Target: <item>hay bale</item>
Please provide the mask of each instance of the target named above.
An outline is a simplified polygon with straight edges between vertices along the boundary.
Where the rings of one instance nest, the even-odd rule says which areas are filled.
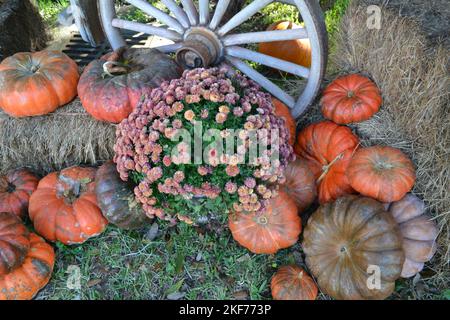
[[[95,120],[85,112],[78,98],[71,103],[58,109],[53,113],[44,116],[24,118],[12,118],[0,110],[0,172],[4,172],[10,169],[25,166],[40,174],[45,174],[52,171],[59,170],[67,166],[83,164],[93,165],[113,158],[113,146],[115,138],[115,125]]]
[[[422,29],[414,20],[402,17],[382,7],[382,24],[380,30],[369,30],[366,26],[366,6],[354,0],[341,22],[341,28],[336,40],[336,49],[330,60],[338,73],[360,72],[369,76],[377,83],[383,93],[384,103],[379,113],[368,121],[353,126],[365,145],[390,145],[401,149],[413,159],[417,169],[417,180],[413,191],[425,200],[440,227],[439,249],[430,266],[435,275],[432,279],[441,287],[448,285],[449,273],[448,263],[450,256],[450,138],[450,89],[448,69],[449,50],[441,46],[431,48]]]

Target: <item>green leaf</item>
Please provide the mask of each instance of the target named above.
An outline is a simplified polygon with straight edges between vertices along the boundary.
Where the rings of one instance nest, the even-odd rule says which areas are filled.
[[[450,300],[450,289],[447,289],[442,292],[442,297],[446,300]]]
[[[180,274],[183,270],[184,266],[185,257],[184,253],[180,252],[177,252],[176,258],[175,261],[175,272],[176,274]]]
[[[173,293],[179,291],[184,282],[184,278],[182,278],[174,284],[166,291],[166,295],[172,294]]]

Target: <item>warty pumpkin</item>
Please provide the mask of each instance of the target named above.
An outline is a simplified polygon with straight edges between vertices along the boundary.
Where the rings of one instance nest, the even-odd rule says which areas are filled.
[[[107,54],[99,59],[91,62],[82,73],[78,86],[78,94],[83,106],[89,114],[98,120],[117,123],[126,118],[137,105],[143,95],[150,93],[153,88],[157,87],[164,81],[179,78],[182,71],[176,62],[168,56],[154,49],[148,48],[130,48],[122,47],[114,52]]]
[[[311,47],[309,39],[298,39],[294,40],[278,41],[260,43],[258,47],[258,51],[264,54],[307,67],[311,67]],[[300,28],[300,26],[290,21],[280,21],[274,23],[267,28],[267,31],[278,30],[284,30]]]
[[[288,164],[284,172],[286,180],[283,184],[280,185],[280,189],[287,193],[296,203],[299,213],[303,212],[306,209],[313,203],[317,195],[316,181],[314,175],[308,166],[305,160],[301,159],[296,159],[296,160]]]
[[[400,200],[411,190],[415,182],[415,171],[413,163],[404,153],[397,149],[389,146],[372,146],[374,147],[362,148],[357,151],[351,160],[348,167],[347,174],[350,184],[354,189],[363,195],[368,196],[383,202],[391,202]]]
[[[396,222],[389,213],[385,211],[383,204],[371,198],[349,195],[332,202],[322,205],[310,218],[304,232],[303,248],[306,256],[306,262],[313,276],[315,276],[322,291],[336,299],[385,299],[392,293],[395,287],[395,282],[400,276],[405,257],[402,246],[402,237]],[[379,274],[379,283],[376,281]]]
[[[272,278],[271,283],[271,292],[274,300],[315,300],[318,293],[318,289],[314,281],[301,267],[294,265],[281,266]]]
[[[229,225],[233,238],[241,245],[254,253],[263,254],[274,254],[279,250],[294,245],[298,240],[301,230],[301,220],[298,214],[297,208],[294,200],[289,197],[285,192],[280,191],[278,195],[270,200],[266,208],[258,212],[234,212],[229,215]]]
[[[333,81],[324,91],[320,102],[322,112],[325,118],[329,119],[338,124],[347,124],[367,120],[373,116],[379,109],[382,103],[382,99],[380,91],[376,85],[370,79],[358,74],[353,74],[341,77]]]
[[[303,129],[298,135],[294,149],[297,155],[305,160],[316,178],[316,182],[318,189],[318,197],[320,204],[334,200],[343,195],[353,193],[354,191],[349,182],[346,173],[347,168],[352,157],[359,144],[359,140],[348,127],[338,125],[330,121],[324,121],[312,124]]]
[[[98,204],[105,218],[111,223],[116,225],[121,228],[130,230],[140,228],[146,225],[150,220],[145,214],[140,203],[135,198],[133,190],[127,182],[122,181],[116,169],[116,165],[111,161],[108,161],[99,168],[96,173],[96,185],[95,190],[97,198]]]
[[[77,85],[79,77],[77,64],[64,53],[56,51],[41,51],[33,53],[17,53],[3,60],[0,64],[0,108],[13,117],[21,117],[43,115],[52,112],[61,106],[71,101],[77,94]]]
[[[22,218],[26,216],[28,208],[29,199],[31,194],[37,187],[39,180],[33,173],[26,169],[20,169],[16,170],[12,170],[0,177],[0,212],[11,212]]]
[[[39,183],[37,189],[32,195],[30,199],[29,214],[35,229],[38,233],[51,242],[59,241],[65,244],[77,244],[85,242],[89,238],[98,235],[103,232],[107,225],[107,221],[103,216],[97,202],[95,192],[95,169],[91,168],[75,167],[70,167],[58,172],[51,173],[42,179]]]
[[[280,117],[284,119],[285,119],[286,127],[288,128],[290,135],[289,143],[294,146],[296,135],[296,122],[294,118],[293,118],[289,108],[284,104],[276,98],[272,98],[272,102],[275,108],[275,112],[276,116]]]
[[[53,271],[55,256],[53,248],[40,237],[33,233],[30,233],[30,247],[23,263],[17,268],[8,274],[4,275],[0,275],[0,300],[29,300],[33,298],[39,290],[40,290],[47,284],[51,277]]]
[[[389,211],[399,225],[401,233],[403,237],[403,248],[406,257],[402,271],[401,276],[405,278],[411,277],[423,270],[424,263],[430,261],[436,251],[437,245],[436,241],[439,231],[436,224],[429,216],[425,214],[425,203],[417,197],[411,194],[407,194],[404,198],[390,204]]]
[[[0,212],[0,276],[9,273],[22,264],[27,254],[30,247],[29,234],[28,230],[23,224],[19,217],[12,213]]]

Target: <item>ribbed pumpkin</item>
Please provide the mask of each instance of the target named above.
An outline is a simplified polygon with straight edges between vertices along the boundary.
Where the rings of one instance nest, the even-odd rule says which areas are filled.
[[[16,215],[12,213],[0,212],[0,276],[9,273],[22,264],[27,254],[30,247],[29,232],[22,222]]]
[[[8,274],[4,275],[0,275],[0,300],[29,300],[33,298],[39,290],[43,288],[47,284],[51,277],[53,271],[55,256],[53,248],[40,237],[33,233],[31,233],[29,238],[30,240],[30,248],[24,261],[20,266]]]
[[[322,205],[310,218],[304,232],[303,248],[306,256],[306,262],[311,272],[315,276],[322,291],[336,299],[384,299],[392,293],[395,287],[395,282],[400,276],[405,257],[402,246],[402,237],[396,222],[378,201],[369,198],[349,195],[338,199],[334,202]],[[378,274],[380,282],[378,287],[376,282]],[[379,274],[375,273],[378,267]]]
[[[372,146],[374,147],[362,148],[356,152],[348,167],[347,174],[350,184],[354,189],[363,195],[369,196],[382,202],[391,202],[401,200],[412,188],[416,179],[414,166],[410,159],[398,149],[387,146]]]
[[[318,293],[318,289],[314,281],[301,267],[294,265],[280,266],[280,268],[272,278],[271,283],[271,292],[274,300],[315,300]]]
[[[298,240],[301,230],[301,220],[297,213],[296,202],[285,193],[281,191],[277,197],[271,199],[268,205],[263,212],[233,212],[229,217],[229,225],[233,238],[241,245],[254,253],[263,254],[274,254],[279,250],[294,245]]]
[[[117,123],[126,118],[137,105],[142,96],[151,92],[152,88],[158,87],[163,81],[181,77],[181,70],[174,60],[168,56],[154,49],[146,48],[127,48],[123,47],[112,53],[106,55],[97,60],[92,61],[85,69],[81,76],[78,86],[78,94],[83,106],[89,114],[98,120]]]
[[[135,196],[133,190],[126,182],[122,181],[116,169],[116,165],[111,161],[108,161],[97,170],[96,177],[96,186],[95,188],[98,204],[101,209],[104,216],[110,223],[114,224],[123,229],[136,229],[145,226],[150,220],[145,214],[140,203],[135,200]]]
[[[423,269],[424,263],[430,261],[436,251],[437,246],[436,241],[439,231],[435,222],[429,216],[425,214],[425,203],[417,197],[411,194],[407,194],[404,198],[396,202],[390,203],[389,211],[399,225],[401,233],[403,237],[403,247],[406,257],[401,276],[405,278],[412,277]]]
[[[348,180],[346,173],[347,168],[354,152],[358,146],[359,140],[351,131],[348,127],[338,125],[330,121],[323,121],[306,126],[299,134],[294,149],[298,156],[305,159],[310,169],[315,176],[318,189],[318,198],[320,203],[328,202],[336,199],[341,196],[354,192]]]
[[[39,180],[33,173],[26,169],[19,169],[17,170],[11,170],[3,176],[0,176],[0,212],[11,212],[22,218],[26,216],[28,208],[29,199],[31,194],[37,187]]]
[[[382,99],[380,91],[376,85],[369,79],[363,76],[356,74],[346,75],[333,81],[324,91],[320,103],[322,108],[322,112],[325,118],[329,119],[338,124],[347,124],[367,120],[373,116],[379,109],[382,103]]]
[[[294,118],[292,116],[290,110],[287,106],[277,99],[273,98],[272,97],[272,102],[275,108],[275,114],[279,117],[281,117],[285,119],[286,125],[290,133],[290,137],[289,142],[292,145],[294,145],[296,136],[296,122]]]
[[[40,181],[37,189],[32,195],[30,199],[29,212],[30,217],[34,225],[35,230],[49,241],[59,241],[65,244],[76,244],[85,242],[89,238],[98,235],[103,232],[107,225],[107,221],[103,216],[97,202],[95,192],[95,169],[91,168],[71,167],[58,172],[54,172],[49,174]]]
[[[75,62],[62,52],[54,51],[42,51],[33,53],[17,53],[12,56],[7,58],[0,63],[0,108],[13,117],[19,117],[43,115],[52,112],[61,106],[71,101],[77,94],[77,84],[79,77],[78,68]]]
[[[289,164],[285,170],[285,174],[286,180],[284,184],[280,185],[281,190],[287,193],[296,203],[299,213],[300,213],[311,205],[314,201],[317,195],[316,181],[314,175],[309,168],[305,160],[301,159],[297,159]]]
[[[307,67],[311,67],[311,47],[309,39],[298,39],[296,40],[277,41],[269,42],[264,42],[259,44],[259,52],[271,56]],[[300,26],[290,21],[282,21],[274,23],[267,28],[267,31],[278,30],[284,30],[300,28]]]

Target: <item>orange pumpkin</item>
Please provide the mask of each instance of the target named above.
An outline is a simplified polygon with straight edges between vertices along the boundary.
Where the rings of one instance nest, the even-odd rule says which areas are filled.
[[[285,171],[286,182],[279,186],[286,193],[294,200],[300,213],[311,205],[314,201],[317,195],[317,189],[314,174],[310,170],[305,160],[302,159],[298,159],[293,162],[289,163]]]
[[[77,94],[77,85],[79,77],[77,64],[64,53],[55,51],[43,51],[32,53],[19,53],[7,58],[0,63],[0,106],[5,112],[14,117],[19,117],[43,115],[52,112],[61,106],[71,101]]]
[[[30,247],[29,232],[22,222],[16,215],[12,213],[0,212],[0,275],[7,274],[22,264],[27,254]]]
[[[290,136],[289,143],[294,146],[296,134],[296,124],[295,120],[292,116],[290,110],[287,106],[277,99],[276,98],[272,98],[272,102],[275,108],[275,115],[279,117],[284,118],[285,120],[286,125],[290,133]]]
[[[51,277],[53,271],[55,256],[53,248],[40,237],[33,233],[30,233],[30,248],[23,264],[8,274],[4,275],[0,275],[0,300],[29,300],[33,298],[39,290],[43,288],[47,284]]]
[[[405,253],[405,262],[404,262],[401,276],[405,278],[412,277],[423,269],[424,263],[430,261],[436,251],[437,247],[436,239],[439,232],[437,225],[429,216],[425,214],[425,203],[417,197],[409,193],[405,197],[398,201],[390,204],[389,211],[399,225],[401,233],[403,237],[403,249]]]
[[[37,189],[32,195],[30,199],[29,213],[35,229],[38,233],[50,241],[59,241],[65,244],[76,244],[85,242],[89,238],[98,235],[103,232],[107,225],[107,221],[103,216],[101,211],[97,204],[95,192],[95,169],[91,168],[71,167],[58,172],[54,172],[49,174],[40,181]]]
[[[359,144],[359,140],[351,131],[348,127],[338,125],[330,121],[322,121],[308,126],[299,133],[294,149],[297,155],[306,160],[309,167],[315,176],[318,187],[318,199],[321,204],[327,202],[334,200],[343,195],[355,192],[350,185],[346,175],[346,171],[351,158]]]
[[[257,212],[233,212],[229,217],[229,227],[233,237],[238,243],[254,253],[265,254],[274,254],[279,250],[294,245],[298,240],[301,230],[301,220],[297,213],[296,202],[285,193],[281,191],[277,197],[272,198],[267,206],[263,211]]]
[[[412,188],[416,179],[414,165],[407,156],[399,150],[395,148],[387,146],[372,146],[374,147],[363,148],[357,151],[351,161],[348,167],[347,176],[352,187],[357,191],[363,195],[369,196],[382,202],[390,202],[397,201],[404,197]]]
[[[296,40],[277,41],[269,42],[264,42],[259,44],[259,52],[274,57],[300,65],[307,67],[311,67],[311,47],[309,39],[298,39]],[[267,29],[267,31],[278,30],[284,30],[300,28],[300,26],[290,21],[282,21],[271,24]]]
[[[5,175],[0,177],[0,212],[11,212],[22,218],[27,214],[29,198],[32,193],[37,187],[39,180],[35,175],[26,169],[11,170]]]
[[[324,91],[320,102],[322,108],[322,112],[325,118],[329,119],[338,124],[347,124],[367,120],[373,116],[379,109],[382,103],[382,99],[380,91],[376,85],[369,79],[363,76],[356,74],[351,74],[337,79],[330,84]]]
[[[271,292],[274,300],[315,300],[318,293],[318,289],[314,281],[301,267],[294,265],[289,265],[285,266],[282,266],[273,277],[271,281]]]
[[[311,215],[303,235],[303,247],[306,257],[306,262],[310,271],[316,278],[321,291],[336,299],[354,300],[367,299],[385,299],[395,290],[395,282],[400,276],[405,257],[402,246],[402,238],[397,224],[381,203],[371,198],[349,195],[320,206],[318,210]]]

